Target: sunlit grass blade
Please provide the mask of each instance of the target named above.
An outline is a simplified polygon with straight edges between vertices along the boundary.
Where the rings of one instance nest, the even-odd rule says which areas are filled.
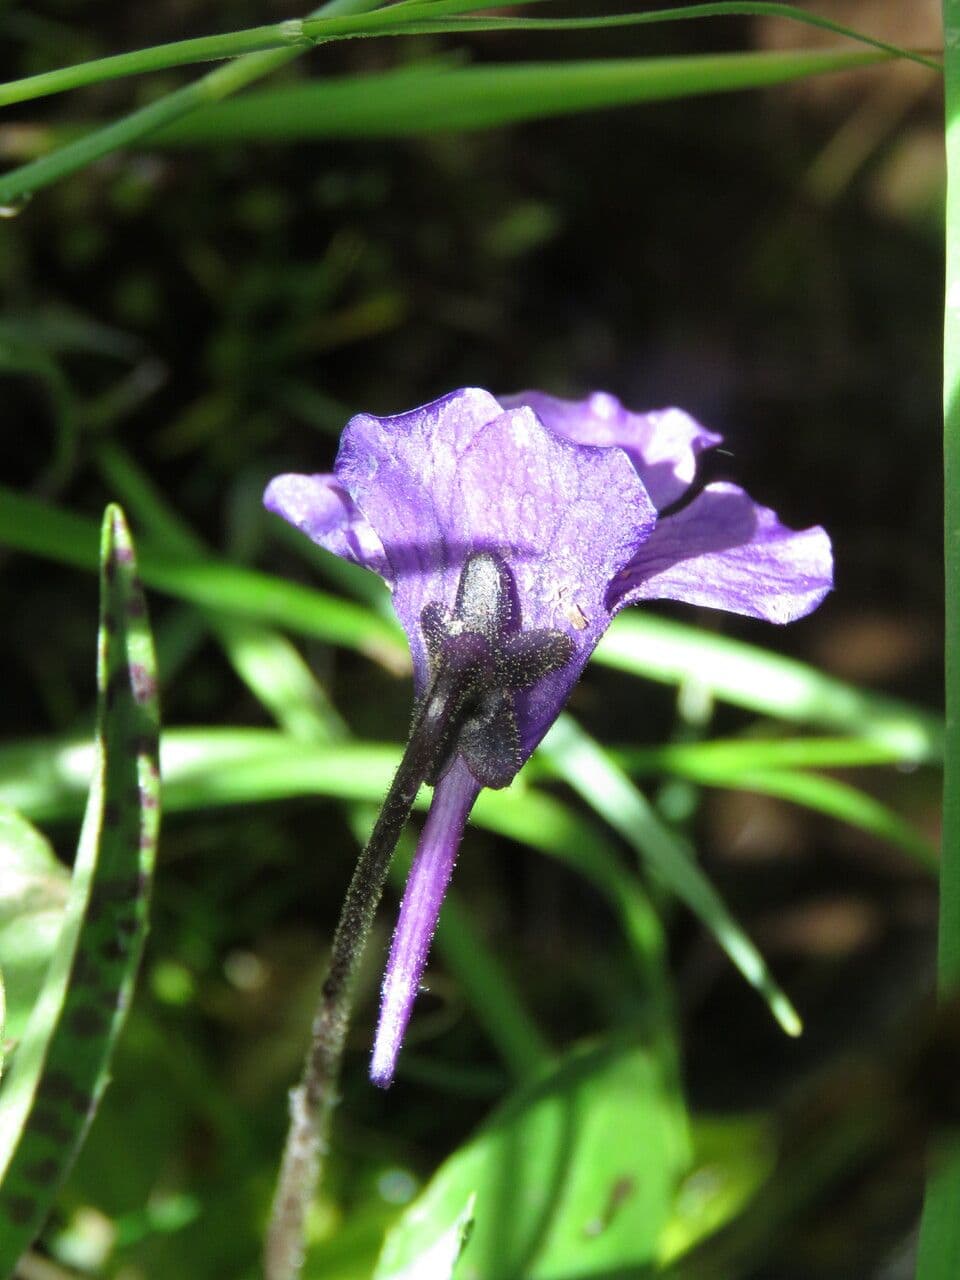
[[[398,758],[396,747],[365,743],[344,745],[342,752],[307,748],[286,734],[268,729],[173,729],[164,736],[164,770],[167,781],[167,808],[178,809],[281,799],[332,791],[362,801],[373,787],[385,787]],[[897,844],[929,867],[936,861],[932,847],[896,813],[864,793],[832,778],[798,772],[805,766],[839,767],[887,762],[888,751],[867,741],[801,739],[778,742],[717,741],[642,749],[613,748],[605,755],[620,769],[631,775],[671,774],[709,786],[773,794],[837,818]],[[73,813],[90,767],[90,750],[85,744],[42,741],[0,748],[0,802],[16,806],[36,819],[57,819]],[[545,751],[528,766],[524,777],[563,776]]]
[[[560,716],[540,748],[571,787],[629,843],[643,861],[672,893],[685,903],[711,932],[747,981],[761,994],[779,1024],[790,1035],[799,1035],[802,1025],[798,1014],[775,980],[761,954],[729,912],[713,885],[700,869],[684,841],[665,826],[629,778],[580,727],[568,714]]]
[[[666,58],[475,66],[463,68],[432,68],[424,75],[409,67],[385,73],[304,82],[254,93],[198,111],[154,136],[157,143],[222,144],[225,140],[260,139],[276,142],[318,137],[382,137],[485,128],[615,106],[762,87],[816,74],[867,67],[890,57],[879,51],[758,52]]]
[[[649,25],[673,22],[742,16],[766,16],[814,27],[866,45],[896,57],[912,60],[938,71],[943,68],[936,60],[920,52],[880,40],[868,34],[797,6],[760,0],[732,0],[732,2],[694,3],[679,7],[658,7],[639,13],[587,16],[582,18],[540,19],[543,23],[575,24],[579,27],[594,23],[601,26],[610,24]],[[398,16],[404,21],[411,17],[464,14],[500,7],[495,0],[402,0],[369,17],[377,22]]]
[[[0,1097],[0,1275],[8,1276],[38,1231],[86,1133],[107,1083],[110,1056],[126,1015],[144,939],[159,820],[158,713],[152,644],[131,541],[120,508],[108,507],[103,526],[98,678],[97,744],[91,755],[90,791],[63,924],[42,990],[17,1048]]]
[[[904,762],[942,759],[944,735],[942,719],[934,714],[839,681],[807,665],[732,639],[657,617],[648,612],[632,611],[619,615],[593,655],[595,661],[639,676],[673,684],[693,676],[717,698],[765,715],[839,731],[890,746]]]
[[[942,857],[941,861],[937,971],[940,998],[956,1001],[960,980],[960,0],[943,0],[947,192],[945,214],[945,296],[943,354],[943,413],[945,622],[946,763],[944,775]],[[928,1154],[929,1173],[922,1214],[916,1280],[953,1280],[960,1272],[960,1142],[955,1129],[935,1137]]]
[[[169,730],[162,743],[165,812],[169,813],[314,795],[364,802],[380,802],[401,758],[398,746],[348,742],[310,747],[270,730]],[[638,882],[623,869],[617,853],[598,828],[551,796],[516,784],[503,792],[483,792],[471,818],[476,824],[560,859],[593,883],[614,908],[639,963],[648,968],[663,947],[659,923]],[[0,749],[0,803],[14,803],[31,819],[62,820],[77,813],[92,764],[92,754],[86,744],[48,740]],[[426,808],[430,794],[424,789],[416,807]]]
[[[673,22],[742,16],[763,16],[814,27],[883,51],[899,58],[909,59],[934,70],[941,71],[943,66],[935,59],[915,50],[880,40],[869,34],[834,21],[830,18],[793,5],[765,0],[723,0],[713,3],[693,3],[679,7],[658,7],[641,13],[609,15],[556,20],[581,25],[594,22],[605,25],[611,21],[648,25]],[[465,14],[503,7],[495,0],[400,0],[374,16],[378,20],[400,17],[403,21],[410,17]],[[525,0],[526,5],[537,0]]]
[[[305,50],[313,47],[314,40],[304,35],[302,20],[293,20],[224,34],[176,41],[82,62],[0,84],[0,107],[31,100],[110,80],[181,66],[212,61],[219,61],[267,50]]]
[[[875,742],[852,739],[793,739],[780,741],[740,740],[668,745],[658,748],[608,748],[607,757],[631,776],[669,773],[707,786],[774,795],[839,820],[896,845],[927,868],[936,871],[939,861],[935,847],[893,810],[857,788],[823,775],[800,771],[810,767],[846,767],[888,763],[897,758],[891,749]],[[533,765],[534,775],[548,763]]]
[[[825,768],[848,768],[883,765],[903,762],[902,753],[893,745],[871,738],[843,737],[833,738],[811,737],[770,738],[764,737],[717,738],[706,741],[673,743],[650,747],[609,747],[607,752],[632,774],[696,771],[697,776],[706,779],[710,777],[726,778],[745,770]]]
[[[399,628],[361,606],[288,581],[210,557],[176,555],[144,545],[139,552],[143,580],[152,587],[208,609],[274,622],[297,632],[360,650],[397,672],[409,669],[409,655]],[[93,521],[0,486],[0,544],[80,568],[96,568],[96,530]]]
[[[829,777],[794,771],[770,769],[728,775],[726,779],[717,778],[708,784],[775,796],[829,816],[891,843],[916,860],[928,870],[936,873],[939,865],[939,856],[936,848],[900,816],[876,799],[853,786]]]
[[[679,775],[704,785],[776,796],[836,819],[893,844],[921,863],[926,869],[936,872],[940,861],[935,847],[895,812],[859,789],[830,777],[784,769],[723,770],[711,769],[701,771],[694,766],[677,768]]]

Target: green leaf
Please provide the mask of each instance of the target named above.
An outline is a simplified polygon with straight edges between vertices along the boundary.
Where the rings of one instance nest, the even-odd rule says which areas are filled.
[[[728,910],[713,885],[699,867],[688,844],[666,826],[623,771],[602,750],[568,714],[560,715],[541,747],[569,784],[632,846],[665,886],[690,908],[713,935],[746,980],[761,994],[780,1026],[790,1035],[799,1035],[803,1027],[799,1015],[774,978],[761,954]]]
[[[545,1280],[550,1277],[628,1274],[639,1279],[651,1271],[661,1233],[669,1215],[675,1186],[689,1159],[685,1112],[673,1075],[640,1045],[604,1045],[579,1049],[566,1056],[557,1070],[514,1096],[470,1141],[443,1164],[422,1195],[405,1212],[387,1237],[374,1280],[394,1280],[421,1275],[415,1263],[429,1256],[455,1228],[470,1197],[475,1195],[475,1224],[457,1273],[472,1280]]]
[[[772,1124],[761,1116],[695,1116],[690,1123],[694,1152],[691,1165],[677,1191],[671,1214],[660,1239],[658,1257],[661,1265],[669,1264],[736,1218],[768,1179],[776,1164],[776,1147]]]
[[[471,1192],[462,1211],[441,1235],[406,1264],[384,1274],[384,1280],[453,1280],[456,1266],[463,1254],[475,1224],[476,1194]],[[378,1266],[377,1276],[381,1276],[381,1270]]]
[[[315,80],[253,92],[235,100],[204,107],[154,135],[154,143],[222,144],[239,139],[268,139],[275,142],[321,137],[390,137],[485,128],[603,108],[767,86],[815,74],[866,67],[890,57],[885,52],[843,51],[758,52],[681,57],[459,67],[415,66],[385,73]]]
[[[120,508],[110,506],[105,514],[101,547],[101,600],[98,667],[98,724],[93,776],[62,927],[43,987],[18,1045],[0,1095],[0,1275],[8,1276],[38,1231],[84,1137],[105,1088],[112,1051],[126,1015],[145,934],[159,816],[158,715],[152,642],[129,534]]]
[[[58,861],[45,837],[15,811],[7,807],[0,807],[0,965],[6,989],[7,1017],[4,1035],[14,1042],[20,1037],[39,993],[61,928],[70,879],[68,870]]]

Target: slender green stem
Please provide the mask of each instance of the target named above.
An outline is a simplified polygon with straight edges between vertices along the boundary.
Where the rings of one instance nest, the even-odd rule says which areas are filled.
[[[232,58],[273,50],[298,52],[323,41],[354,36],[468,29],[472,23],[442,21],[458,14],[475,12],[491,6],[496,0],[405,0],[363,17],[339,16],[326,9],[322,15],[169,43],[92,60],[0,84],[0,107],[111,80],[189,64]],[[925,55],[902,49],[795,7],[776,3],[712,3],[640,13],[577,18],[545,19],[507,18],[487,20],[492,29],[577,29],[601,26],[619,26],[714,17],[750,15],[775,16],[815,26],[937,69],[939,64]]]
[[[946,726],[938,968],[941,998],[955,997],[960,984],[960,703],[960,0],[944,0],[947,182],[944,341],[944,477]],[[960,1146],[935,1141],[930,1153],[931,1166],[921,1228],[917,1280],[955,1280],[960,1273]]]
[[[244,30],[168,43],[87,61],[37,74],[0,85],[0,107],[128,76],[195,63],[223,60],[261,51],[289,48],[312,47],[315,41],[303,35],[303,21],[293,20]]]
[[[946,52],[946,100],[948,183],[946,218],[946,297],[944,335],[944,429],[946,650],[946,726],[943,837],[944,841],[939,962],[941,987],[945,993],[960,985],[960,778],[957,771],[960,766],[960,0],[945,0]]]
[[[314,1019],[312,1039],[300,1085],[290,1094],[290,1121],[266,1243],[264,1263],[266,1280],[295,1280],[303,1265],[305,1219],[320,1179],[352,1006],[356,976],[382,892],[393,853],[425,773],[421,760],[415,768],[408,749],[369,840],[361,853],[347,892],[333,941],[329,966]]]

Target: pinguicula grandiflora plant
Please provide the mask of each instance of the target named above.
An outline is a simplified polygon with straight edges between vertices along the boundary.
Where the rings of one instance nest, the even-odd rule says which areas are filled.
[[[282,1258],[298,1252],[304,1202],[311,1195],[332,1106],[348,1019],[353,980],[397,841],[421,784],[433,785],[433,797],[405,890],[384,979],[370,1078],[381,1087],[390,1084],[468,816],[482,787],[507,787],[558,716],[590,655],[619,609],[662,597],[786,624],[818,607],[834,582],[831,543],[822,527],[793,531],[733,483],[695,484],[697,456],[722,440],[678,407],[635,414],[606,392],[571,402],[537,391],[497,398],[485,390],[466,387],[397,417],[355,416],[344,429],[333,474],[284,474],[270,481],[263,502],[325,549],[379,574],[388,584],[413,657],[415,709],[405,753],[347,893],[336,935],[302,1087],[294,1095],[290,1131],[269,1246],[278,1275]]]

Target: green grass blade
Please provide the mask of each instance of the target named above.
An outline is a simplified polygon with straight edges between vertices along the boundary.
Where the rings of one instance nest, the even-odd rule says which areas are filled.
[[[670,891],[686,904],[711,932],[747,981],[761,994],[779,1024],[789,1035],[798,1035],[803,1027],[798,1014],[775,980],[761,954],[729,912],[716,890],[695,862],[685,842],[661,822],[656,813],[626,775],[568,714],[558,718],[540,749],[554,763],[566,781],[628,842]]]
[[[164,735],[161,757],[164,779],[164,808],[169,813],[314,795],[363,802],[380,802],[399,763],[400,751],[397,746],[347,742],[309,746],[271,730],[194,729],[169,731]],[[614,908],[639,963],[648,968],[663,946],[658,921],[638,882],[624,871],[617,852],[599,829],[552,797],[517,784],[505,791],[481,793],[472,817],[476,824],[559,858],[591,881]],[[62,820],[77,813],[92,764],[92,753],[84,743],[47,740],[0,749],[0,804],[13,803],[31,819]],[[430,794],[423,789],[416,807],[426,809]]]
[[[632,775],[666,772],[685,773],[692,769],[701,778],[729,778],[739,771],[769,769],[844,768],[904,763],[902,754],[892,745],[870,738],[831,738],[811,737],[789,738],[756,738],[711,739],[703,742],[678,742],[655,747],[608,747],[608,753]]]
[[[397,672],[409,670],[409,655],[400,628],[359,605],[216,558],[177,555],[145,545],[139,550],[143,581],[156,589],[208,609],[274,622],[300,633],[356,649]],[[96,568],[96,529],[93,521],[0,486],[0,544],[82,569]]]
[[[200,37],[148,47],[121,54],[94,59],[0,84],[0,107],[31,100],[110,80],[184,65],[223,60],[266,50],[289,49],[298,51],[312,48],[315,41],[303,34],[302,20],[294,20],[210,37]]]
[[[947,743],[943,799],[942,861],[940,875],[938,958],[938,984],[941,998],[955,1002],[960,984],[960,0],[943,0],[947,185],[945,218],[946,254],[943,365],[943,401],[945,624],[945,672]],[[929,1153],[930,1169],[923,1208],[916,1280],[953,1280],[960,1272],[960,1143],[955,1132],[936,1138]]]
[[[559,18],[531,18],[523,16],[497,16],[481,20],[470,16],[477,9],[497,6],[469,4],[469,0],[429,0],[417,9],[416,5],[404,10],[398,22],[391,22],[396,6],[391,6],[359,21],[355,30],[343,31],[345,36],[393,36],[515,30],[532,31],[568,31],[629,27],[676,20],[731,16],[738,13],[761,15],[787,8],[789,12],[775,15],[797,19],[864,44],[888,57],[909,60],[938,73],[942,64],[925,54],[881,41],[825,19],[811,20],[813,16],[801,10],[778,5],[693,5],[686,9],[658,10],[648,12]],[[338,38],[333,31],[322,33],[322,39]],[[463,18],[439,15],[464,14]]]
[[[678,775],[705,785],[775,796],[839,820],[893,844],[935,873],[939,865],[938,851],[898,814],[859,789],[830,777],[777,768],[727,771],[711,768],[701,770],[693,765],[674,770]]]
[[[464,68],[402,69],[379,74],[310,81],[252,93],[196,112],[154,135],[155,143],[216,144],[243,139],[278,142],[321,137],[386,137],[485,128],[603,108],[769,86],[812,75],[867,67],[890,57],[875,51],[775,51],[665,58],[477,66]]]
[[[41,994],[17,1049],[0,1098],[0,1275],[8,1276],[39,1229],[83,1139],[107,1083],[110,1058],[128,1007],[145,934],[159,816],[158,713],[152,644],[132,546],[120,509],[109,507],[103,525],[98,681],[98,731],[89,797],[62,928]]]
[[[855,688],[806,665],[747,644],[656,617],[646,611],[633,611],[619,615],[598,647],[593,660],[638,676],[672,684],[694,677],[716,697],[761,714],[848,733],[891,747],[904,762],[942,759],[944,738],[943,721],[933,714],[886,697]]]
[[[608,757],[631,775],[666,772],[704,785],[774,795],[837,819],[894,844],[930,870],[936,871],[940,862],[936,849],[898,814],[859,789],[829,777],[798,771],[812,765],[828,767],[889,763],[894,757],[888,748],[868,741],[800,739],[780,742],[716,740],[700,744],[674,744],[661,748],[608,750]]]
[[[164,735],[163,755],[167,808],[180,811],[217,805],[276,800],[319,793],[344,795],[354,799],[373,798],[386,787],[399,756],[396,747],[365,743],[344,744],[341,750],[306,748],[288,735],[268,729],[175,729]],[[838,767],[889,762],[889,750],[867,741],[801,739],[772,742],[734,740],[639,749],[614,748],[604,754],[625,774],[639,776],[667,773],[705,785],[777,795],[859,827],[896,844],[930,867],[936,860],[932,847],[894,812],[864,793],[832,778],[797,772],[807,766]],[[36,819],[59,819],[73,814],[89,773],[91,754],[86,744],[42,740],[0,748],[0,802],[14,806]],[[547,752],[540,752],[524,773],[527,780],[565,775]]]
[[[829,777],[786,770],[769,769],[730,775],[726,780],[718,779],[710,784],[728,788],[776,796],[834,818],[893,844],[934,874],[939,868],[939,856],[936,848],[899,815],[869,795],[850,785]]]
[[[728,0],[714,3],[694,3],[679,7],[654,9],[640,13],[554,20],[564,25],[575,24],[581,26],[595,22],[600,26],[614,22],[625,25],[650,25],[669,22],[740,16],[767,16],[814,27],[885,52],[895,57],[914,61],[933,70],[942,71],[942,64],[921,52],[879,40],[872,36],[796,6],[762,0]],[[373,16],[379,21],[399,17],[404,20],[440,15],[467,14],[500,7],[496,0],[402,0]]]

